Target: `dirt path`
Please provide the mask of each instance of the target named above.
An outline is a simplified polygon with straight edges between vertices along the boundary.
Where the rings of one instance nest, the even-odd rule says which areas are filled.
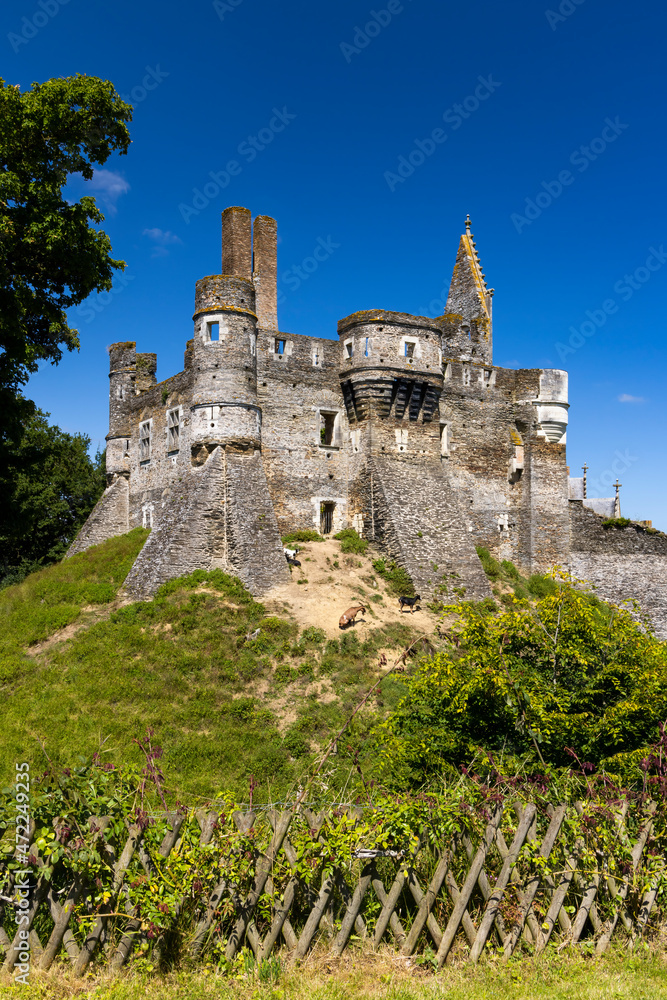
[[[274,588],[261,600],[269,612],[278,615],[287,613],[303,628],[313,626],[323,629],[329,638],[338,637],[344,632],[339,627],[340,616],[352,605],[365,604],[367,610],[365,616],[359,615],[354,628],[362,638],[367,631],[389,623],[402,622],[431,635],[439,619],[423,604],[421,610],[414,613],[401,612],[395,595],[389,594],[384,582],[373,569],[372,563],[379,555],[370,548],[366,555],[343,555],[340,550],[340,542],[331,539],[323,542],[301,543],[298,557],[302,569],[293,567],[290,582]]]

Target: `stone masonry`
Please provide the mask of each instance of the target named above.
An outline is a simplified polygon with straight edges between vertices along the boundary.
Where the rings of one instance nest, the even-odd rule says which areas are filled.
[[[498,368],[492,362],[492,302],[468,220],[458,248],[445,314],[435,319],[376,309],[356,313],[338,322],[338,340],[280,333],[277,314],[276,220],[233,206],[222,213],[222,272],[196,282],[193,339],[187,342],[183,372],[156,383],[156,354],[137,352],[133,341],[110,346],[110,420],[107,441],[107,488],[70,550],[69,555],[139,525],[153,529],[125,584],[129,594],[149,598],[164,581],[197,568],[219,568],[236,575],[258,596],[288,576],[280,536],[298,528],[329,534],[351,525],[409,573],[418,592],[426,599],[444,582],[465,588],[467,597],[479,599],[491,593],[475,548],[484,545],[497,558],[511,560],[525,576],[561,565],[594,580],[607,598],[639,597],[661,633],[667,634],[667,587],[641,584],[646,575],[667,581],[667,542],[663,535],[630,535],[602,528],[603,519],[568,480],[565,443],[568,420],[567,373],[558,370]]]

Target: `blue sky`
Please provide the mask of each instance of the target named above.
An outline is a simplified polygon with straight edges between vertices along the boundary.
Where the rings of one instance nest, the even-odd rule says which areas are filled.
[[[188,3],[81,0],[4,0],[0,14],[0,74],[27,89],[32,81],[81,72],[109,79],[135,106],[130,153],[108,162],[93,182],[116,254],[129,265],[112,292],[71,311],[82,349],[34,376],[26,392],[64,428],[102,442],[107,429],[108,343],[136,339],[139,350],[157,352],[160,380],[181,369],[197,278],[220,270],[220,211],[234,203],[277,218],[279,227],[280,325],[287,332],[336,337],[336,320],[358,309],[377,307],[434,315],[448,284],[465,215],[469,212],[487,280],[494,289],[494,363],[507,366],[566,368],[570,374],[569,464],[574,475],[586,461],[599,496],[613,493],[608,484],[620,473],[623,512],[667,529],[666,424],[662,407],[666,366],[663,305],[666,281],[664,60],[667,8],[653,0],[636,7],[614,0],[455,4],[412,0],[323,2],[251,0],[193,0]],[[311,274],[300,267],[324,241],[329,255]]]

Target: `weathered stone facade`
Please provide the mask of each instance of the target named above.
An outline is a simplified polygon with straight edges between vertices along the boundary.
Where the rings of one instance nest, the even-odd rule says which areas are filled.
[[[287,576],[280,535],[301,527],[328,533],[349,525],[376,542],[407,571],[425,598],[447,577],[477,599],[491,592],[474,547],[484,544],[497,558],[512,560],[522,573],[544,572],[557,563],[599,578],[606,553],[617,562],[633,554],[620,551],[614,535],[581,529],[581,518],[603,519],[571,498],[564,442],[568,420],[567,373],[557,370],[497,368],[492,362],[492,289],[487,288],[468,221],[460,241],[445,316],[434,319],[375,309],[356,313],[338,322],[338,341],[279,332],[276,308],[276,223],[234,206],[222,215],[222,274],[203,278],[196,284],[193,340],[188,342],[183,372],[156,384],[156,355],[136,353],[134,342],[110,347],[110,421],[107,449],[108,488],[71,549],[72,553],[140,524],[153,530],[127,581],[129,593],[148,597],[165,580],[193,569],[219,567],[239,575],[254,593],[263,593]],[[662,560],[661,546],[641,555]]]

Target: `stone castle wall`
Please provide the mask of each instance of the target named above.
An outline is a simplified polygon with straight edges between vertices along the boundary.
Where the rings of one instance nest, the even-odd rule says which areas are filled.
[[[481,598],[491,591],[474,548],[484,545],[498,560],[509,559],[526,575],[562,565],[595,582],[606,597],[638,596],[660,628],[667,630],[667,587],[647,583],[651,577],[666,578],[667,540],[632,530],[605,532],[596,514],[570,499],[566,461],[567,373],[556,370],[498,368],[492,361],[491,297],[468,225],[461,239],[445,314],[436,319],[383,310],[364,310],[339,321],[337,341],[280,332],[276,312],[276,221],[234,206],[222,214],[222,272],[196,282],[193,337],[186,346],[184,371],[157,384],[155,354],[137,353],[135,343],[123,342],[110,347],[110,421],[107,449],[108,488],[71,549],[72,553],[141,524],[153,530],[125,584],[136,597],[151,596],[163,581],[196,568],[220,568],[237,575],[258,595],[288,576],[279,536],[300,528],[335,532],[349,524],[408,571],[418,592],[427,598],[444,582],[464,586],[468,597]]]

